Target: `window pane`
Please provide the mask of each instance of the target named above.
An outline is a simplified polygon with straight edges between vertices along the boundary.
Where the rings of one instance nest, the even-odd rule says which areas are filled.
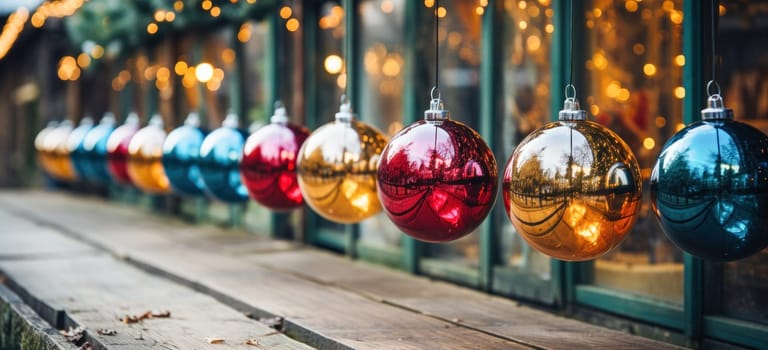
[[[481,50],[481,26],[482,16],[476,12],[477,2],[456,0],[439,1],[440,8],[438,11],[439,21],[438,40],[439,44],[439,89],[446,108],[450,111],[452,120],[460,121],[477,131],[479,124],[479,86]],[[439,258],[458,261],[476,268],[479,263],[478,231],[476,230],[463,238],[451,243],[441,244],[427,244],[426,255]],[[426,65],[426,75],[429,79],[425,86],[433,86],[435,70],[434,59],[434,10],[424,8],[422,21],[421,44],[425,48],[426,54],[423,60]],[[429,91],[423,91],[423,98],[416,100],[426,109],[429,99]],[[428,1],[424,3],[433,6]]]
[[[358,11],[359,16],[361,50],[355,54],[360,55],[362,77],[361,82],[359,117],[377,128],[390,138],[403,127],[403,108],[404,66],[403,48],[405,11],[405,0],[367,0],[360,3]],[[360,239],[364,244],[388,247],[396,247],[400,245],[402,234],[383,212],[362,222]]]
[[[649,0],[641,2],[594,0],[585,9],[587,45],[585,67],[587,71],[587,94],[582,94],[582,105],[596,121],[607,126],[619,134],[637,156],[643,177],[643,189],[649,189],[648,177],[662,145],[682,124],[682,61],[676,57],[682,54],[682,1]],[[594,283],[601,286],[647,295],[678,303],[682,302],[683,279],[682,254],[664,235],[651,209],[649,191],[644,190],[642,204],[636,224],[623,243],[616,249],[594,263]]]
[[[519,142],[531,132],[548,122],[552,117],[549,103],[550,73],[551,69],[550,60],[551,37],[553,30],[551,6],[529,1],[522,7],[516,0],[506,0],[504,4],[504,101],[504,112],[501,118],[502,133],[499,142],[504,159],[498,159],[501,175],[508,159]],[[550,279],[550,258],[531,248],[520,236],[506,216],[503,220],[501,236],[501,252],[502,264],[528,273],[532,273],[544,279]]]
[[[759,2],[722,2],[720,6],[720,22],[718,48],[722,61],[717,77],[722,89],[726,106],[733,109],[736,120],[745,122],[760,129],[764,132],[768,132],[768,69],[766,65],[768,54],[768,47],[765,43],[765,35],[768,28],[768,11],[763,0]],[[768,248],[751,257],[740,261],[724,264],[719,272],[721,282],[722,314],[744,320],[768,324]]]

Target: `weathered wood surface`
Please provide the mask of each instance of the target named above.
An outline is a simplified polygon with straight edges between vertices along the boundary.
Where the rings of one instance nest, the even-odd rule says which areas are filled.
[[[560,317],[519,305],[513,301],[359,262],[355,262],[310,248],[302,248],[286,242],[277,242],[209,226],[190,226],[179,221],[95,200],[41,192],[22,192],[13,200],[8,192],[0,194],[0,209],[61,230],[115,254],[127,257],[138,266],[190,285],[242,310],[267,315],[280,315],[286,318],[287,332],[316,345],[342,345],[357,348],[511,348],[528,347],[551,349],[596,348],[611,349],[652,348],[656,349],[675,348],[670,345]]]
[[[55,310],[47,321],[61,328],[77,325],[86,326],[88,336],[95,348],[122,349],[204,349],[208,348],[223,349],[243,348],[245,340],[252,339],[262,348],[279,349],[309,349],[309,347],[291,339],[264,324],[252,319],[204,294],[147,273],[114,258],[104,252],[82,249],[83,243],[58,233],[47,231],[46,238],[58,236],[54,239],[30,240],[19,237],[30,234],[28,221],[0,212],[3,224],[0,228],[0,246],[17,248],[28,253],[23,258],[3,259],[0,255],[0,268],[13,287],[32,304]],[[122,323],[120,318],[144,314],[147,310],[172,312],[170,318],[153,318],[130,324]],[[97,335],[97,329],[109,329],[118,331],[115,335]],[[209,344],[205,338],[223,338],[224,344]],[[62,312],[68,320],[62,320]]]
[[[20,349],[63,350],[75,350],[79,347],[66,341],[60,333],[38,315],[14,293],[4,285],[0,284],[0,349]]]

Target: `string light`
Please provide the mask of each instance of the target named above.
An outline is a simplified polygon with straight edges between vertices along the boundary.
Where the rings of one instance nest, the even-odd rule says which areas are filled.
[[[5,56],[17,39],[29,17],[29,13],[27,9],[23,7],[21,7],[9,16],[3,28],[3,30],[0,34],[0,60]]]

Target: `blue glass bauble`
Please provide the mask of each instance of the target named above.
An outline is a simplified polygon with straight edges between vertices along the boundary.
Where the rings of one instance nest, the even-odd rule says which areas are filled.
[[[246,202],[248,198],[248,192],[241,180],[239,168],[239,164],[244,144],[245,134],[237,128],[238,122],[238,116],[230,112],[225,119],[221,127],[213,131],[203,140],[200,150],[200,169],[206,192],[215,198],[225,202]]]
[[[86,135],[82,144],[82,150],[84,154],[83,161],[83,175],[87,181],[98,184],[105,185],[109,184],[111,180],[107,166],[107,141],[115,127],[115,119],[113,114],[108,112],[104,114],[99,124],[90,130]]]
[[[162,163],[167,177],[174,192],[183,195],[193,196],[203,194],[204,185],[198,164],[200,149],[205,135],[199,127],[200,123],[198,114],[193,112],[188,115],[184,124],[169,133],[163,145],[163,150]]]
[[[691,254],[707,260],[720,261],[731,261],[747,257],[764,249],[768,244],[768,137],[760,131],[746,124],[734,121],[731,110],[724,108],[720,95],[714,95],[709,98],[707,109],[702,110],[702,120],[694,123],[681,130],[666,143],[654,167],[651,177],[651,194],[655,211],[665,233],[678,247]]]
[[[93,119],[89,116],[82,118],[78,126],[72,130],[67,139],[67,144],[66,146],[69,153],[72,164],[77,175],[80,180],[87,180],[85,176],[86,170],[86,157],[83,145],[85,137],[89,131],[93,128]]]

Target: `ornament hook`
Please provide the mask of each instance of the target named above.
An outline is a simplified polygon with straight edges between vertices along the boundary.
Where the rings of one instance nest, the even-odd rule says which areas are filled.
[[[441,95],[440,91],[437,86],[434,86],[431,90],[430,95],[432,100],[438,99],[439,100],[441,99]]]
[[[712,80],[710,80],[707,84],[707,90],[708,96],[719,95],[721,94],[721,90],[719,85],[716,81]],[[713,87],[716,89],[714,93],[711,90],[712,86]]]
[[[570,83],[566,85],[564,91],[566,99],[575,99],[576,97],[576,89],[574,85]],[[568,93],[572,91],[572,95]]]

